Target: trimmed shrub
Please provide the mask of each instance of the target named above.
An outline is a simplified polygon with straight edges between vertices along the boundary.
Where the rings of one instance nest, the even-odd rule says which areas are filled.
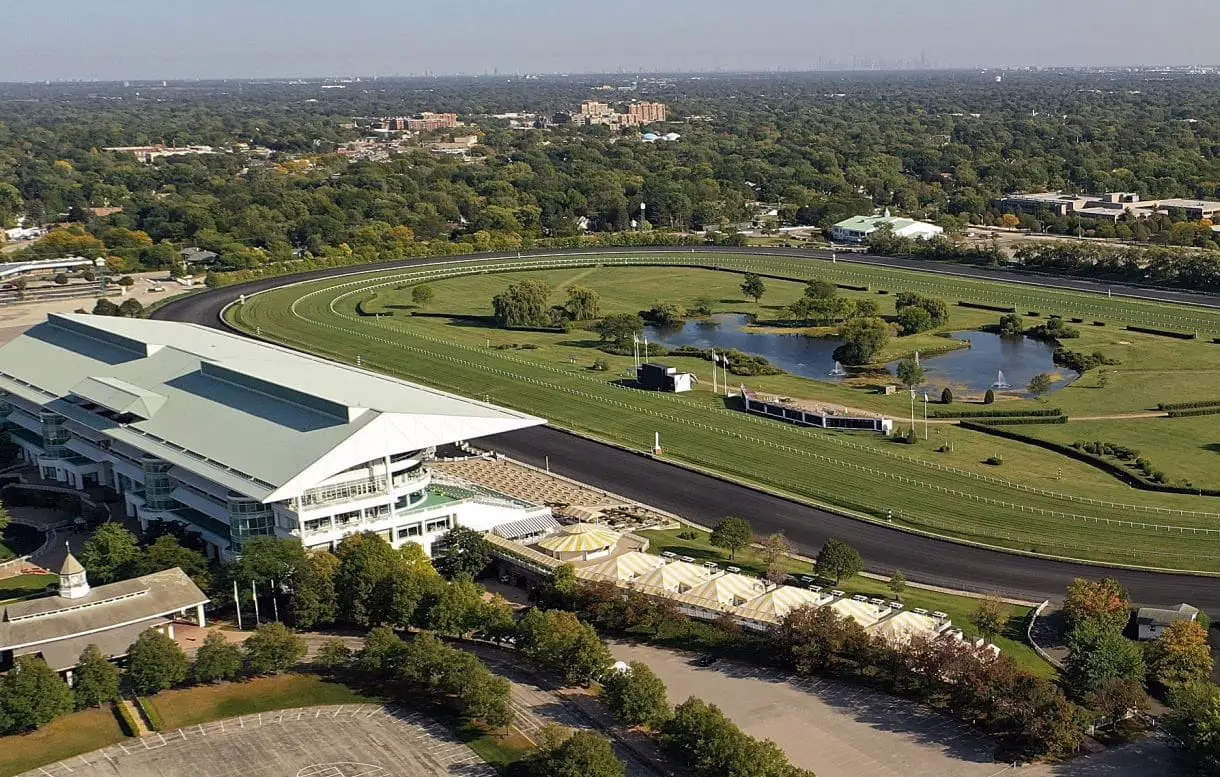
[[[1044,417],[991,418],[993,419],[981,419],[972,423],[988,426],[998,426],[1048,424],[1063,424],[1068,422],[1068,416],[1064,415]],[[963,425],[970,422],[962,422]]]
[[[117,719],[124,734],[129,737],[134,737],[138,736],[139,730],[139,726],[125,705],[120,701],[112,702],[112,708]]]
[[[1130,331],[1179,339],[1192,340],[1197,339],[1197,333],[1186,333],[1132,325],[1125,326],[1125,330]]]
[[[937,418],[989,418],[1012,417],[1035,417],[1060,416],[1064,412],[1059,408],[1035,408],[1024,410],[1004,410],[1000,409],[994,410],[972,410],[968,409],[936,411],[933,415]]]
[[[956,305],[967,308],[985,310],[1006,313],[1015,313],[1017,308],[1010,306],[999,306],[980,303],[975,303],[959,300]]]
[[[1168,418],[1174,418],[1198,416],[1220,414],[1220,407],[1207,407],[1203,408],[1184,410],[1175,410],[1168,413]]]
[[[1158,403],[1157,409],[1163,411],[1185,410],[1190,409],[1220,406],[1220,400],[1202,400],[1198,401],[1171,403]]]

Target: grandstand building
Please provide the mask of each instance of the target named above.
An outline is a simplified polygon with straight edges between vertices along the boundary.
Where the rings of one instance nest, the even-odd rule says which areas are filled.
[[[543,424],[541,419],[231,334],[191,324],[73,314],[55,314],[0,349],[0,420],[30,467],[26,476],[81,490],[103,489],[119,496],[129,516],[144,524],[157,519],[183,522],[206,541],[210,555],[227,559],[240,555],[245,541],[258,536],[298,537],[308,547],[332,547],[352,532],[377,532],[396,546],[411,541],[430,551],[433,542],[456,524],[487,532],[501,525],[549,516],[550,510],[451,479],[435,480],[427,465],[437,446]]]

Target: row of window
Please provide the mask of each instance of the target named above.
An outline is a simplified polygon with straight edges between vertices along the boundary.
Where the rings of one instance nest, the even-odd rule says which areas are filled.
[[[447,531],[455,525],[454,515],[448,515],[437,518],[415,522],[396,527],[393,531],[397,539],[419,538],[425,535]],[[306,535],[333,529],[343,529],[351,527],[359,522],[357,518],[358,512],[334,516],[333,524],[331,518],[310,519],[303,522],[303,528]]]

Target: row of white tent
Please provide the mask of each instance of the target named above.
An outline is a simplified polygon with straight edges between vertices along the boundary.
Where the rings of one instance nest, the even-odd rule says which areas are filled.
[[[746,628],[764,632],[777,625],[792,611],[802,607],[830,607],[838,616],[852,619],[865,629],[895,643],[907,641],[919,635],[931,638],[943,635],[965,638],[944,614],[902,610],[882,602],[846,597],[841,592],[774,584],[736,571],[727,571],[682,560],[672,560],[644,552],[634,551],[609,558],[596,564],[580,567],[575,571],[581,579],[597,582],[611,582],[621,587],[672,600],[684,614],[703,619],[715,619],[727,615]],[[980,641],[977,645],[998,653],[1000,649]]]

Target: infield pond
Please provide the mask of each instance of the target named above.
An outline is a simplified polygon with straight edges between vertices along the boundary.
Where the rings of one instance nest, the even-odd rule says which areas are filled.
[[[919,358],[926,374],[922,388],[929,390],[946,386],[972,393],[981,393],[994,386],[1001,371],[1004,381],[1020,392],[1036,374],[1045,373],[1053,376],[1052,392],[1070,383],[1053,362],[1054,346],[1025,336],[1005,337],[983,331],[963,331],[950,334],[950,339],[969,342],[969,346]],[[646,327],[647,340],[669,347],[690,346],[701,348],[732,349],[765,357],[775,366],[793,375],[823,381],[843,380],[850,376],[831,376],[835,363],[833,352],[843,343],[838,337],[816,337],[767,331],[750,331],[750,317],[742,314],[718,314],[708,318],[689,320],[679,327]],[[892,375],[895,371],[895,362],[885,366]]]

